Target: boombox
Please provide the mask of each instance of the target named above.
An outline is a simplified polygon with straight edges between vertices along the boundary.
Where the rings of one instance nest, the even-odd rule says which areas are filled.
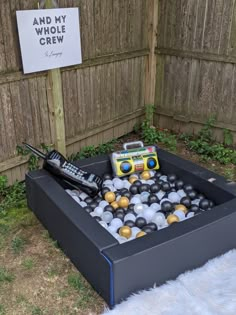
[[[115,175],[120,177],[132,174],[132,173],[159,169],[159,165],[156,148],[155,146],[150,146],[144,147],[143,142],[139,141],[135,142],[125,143],[123,146],[124,150],[117,152],[111,153],[110,158],[114,174]],[[127,148],[135,145],[139,146],[131,149]]]

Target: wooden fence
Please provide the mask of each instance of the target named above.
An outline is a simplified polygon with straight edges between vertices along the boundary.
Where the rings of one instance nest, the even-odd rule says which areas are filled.
[[[80,12],[81,35],[83,64],[62,69],[62,77],[66,135],[67,155],[78,151],[83,146],[102,143],[131,131],[135,123],[142,119],[144,112],[145,97],[148,72],[146,65],[149,61],[149,23],[153,13],[152,6],[154,1],[136,0],[58,0],[59,7],[79,7]],[[22,68],[16,22],[16,10],[31,9],[37,9],[37,1],[27,0],[1,0],[0,5],[0,136],[0,174],[6,174],[11,182],[23,178],[26,170],[26,159],[17,155],[16,146],[25,141],[37,147],[42,143],[53,144],[55,139],[54,128],[54,115],[49,91],[50,87],[48,80],[47,72],[43,72],[26,75],[22,75]]]
[[[228,128],[233,134],[236,143],[236,4],[234,0],[159,0],[159,21],[157,46],[156,50],[157,60],[157,76],[155,101],[156,111],[155,123],[159,126],[185,132],[196,132],[209,117],[216,116],[215,133],[217,138],[222,140],[222,129]]]

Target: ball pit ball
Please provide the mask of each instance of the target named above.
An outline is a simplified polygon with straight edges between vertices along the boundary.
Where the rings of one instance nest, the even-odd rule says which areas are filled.
[[[115,193],[110,191],[108,192],[106,192],[104,196],[105,200],[109,203],[111,203],[115,201],[116,197]]]
[[[179,222],[180,221],[178,216],[174,214],[170,214],[167,218],[167,223],[170,225],[174,223],[175,222]]]
[[[139,238],[144,236],[147,234],[143,231],[141,231],[136,234],[136,238]]]
[[[128,226],[122,226],[119,230],[119,235],[124,237],[128,239],[129,238],[131,237],[132,233],[132,231],[130,227]]]
[[[151,178],[151,175],[149,171],[144,171],[142,172],[140,177],[145,180],[147,180]]]
[[[120,178],[111,176],[110,174],[104,174],[102,189],[98,195],[92,198],[85,193],[80,191],[67,189],[66,192],[92,217],[115,238],[121,244],[168,227],[201,214],[205,211],[211,210],[214,206],[214,202],[208,199],[206,195],[195,189],[193,185],[184,182],[181,178],[177,178],[177,175],[172,173],[166,175],[159,171],[145,171],[141,173],[137,173]]]
[[[185,213],[189,212],[188,211],[187,207],[182,204],[179,204],[175,206],[175,210],[180,210],[184,212]]]
[[[111,204],[111,206],[114,208],[112,209],[116,209],[120,206],[119,205],[117,201],[113,201]]]
[[[141,228],[145,226],[146,224],[147,226],[147,222],[146,219],[142,217],[138,217],[135,222],[135,225],[139,228]]]
[[[129,178],[129,183],[132,184],[136,181],[137,181],[137,177],[132,176],[132,177]]]
[[[121,197],[118,202],[118,205],[123,208],[127,208],[129,204],[129,199],[126,197]]]

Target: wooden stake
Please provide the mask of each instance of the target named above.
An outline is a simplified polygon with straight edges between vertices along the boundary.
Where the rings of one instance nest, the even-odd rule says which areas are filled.
[[[148,0],[149,7],[148,22],[148,39],[150,52],[148,58],[148,60],[146,68],[146,74],[145,95],[145,105],[154,105],[155,101],[155,96],[156,74],[156,62],[157,62],[156,58],[155,49],[157,42],[157,37],[158,15],[158,0]],[[152,120],[151,124],[153,124],[153,117]]]
[[[47,87],[48,93],[48,97],[49,103],[49,107],[50,123],[54,123],[51,128],[52,132],[52,138],[55,139],[55,146],[57,150],[66,156],[65,128],[64,111],[63,102],[62,85],[60,68],[56,68],[58,69],[49,70],[48,73]],[[55,8],[55,3],[51,0],[46,0],[45,5],[46,9]]]

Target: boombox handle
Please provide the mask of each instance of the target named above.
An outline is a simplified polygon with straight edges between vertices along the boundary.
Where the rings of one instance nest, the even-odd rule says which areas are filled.
[[[144,145],[142,141],[135,141],[133,142],[124,143],[123,145],[123,148],[126,150],[128,150],[128,147],[133,146],[131,147],[135,146],[135,148],[138,147],[136,148],[140,147],[144,147]]]

